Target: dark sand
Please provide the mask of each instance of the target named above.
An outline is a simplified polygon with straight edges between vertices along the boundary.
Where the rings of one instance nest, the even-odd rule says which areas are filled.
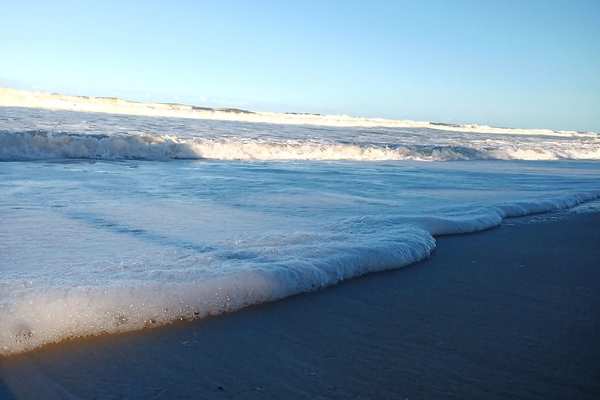
[[[73,341],[0,361],[0,398],[182,398],[379,399],[455,398],[460,399],[600,399],[600,214],[588,214],[532,224],[510,224],[482,233],[439,238],[438,249],[431,259],[403,270],[371,275],[316,293],[307,294],[220,317],[131,334]]]

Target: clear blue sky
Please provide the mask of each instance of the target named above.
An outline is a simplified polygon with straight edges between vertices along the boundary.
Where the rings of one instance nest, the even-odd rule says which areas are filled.
[[[228,1],[23,1],[2,1],[0,16],[0,85],[90,95],[114,95],[141,100],[176,101],[210,105],[233,105],[258,110],[323,112],[453,122],[475,122],[506,126],[600,130],[600,0],[444,1]]]

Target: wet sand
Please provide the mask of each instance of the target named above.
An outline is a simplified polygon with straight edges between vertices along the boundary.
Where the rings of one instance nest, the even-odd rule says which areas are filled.
[[[501,227],[481,233],[438,238],[438,247],[431,259],[400,270],[370,275],[319,292],[302,295],[215,318],[129,334],[78,340],[51,346],[30,353],[0,359],[0,398],[64,398],[333,399],[424,399],[439,398],[474,399],[600,399],[600,214],[583,214],[529,224],[508,222]]]

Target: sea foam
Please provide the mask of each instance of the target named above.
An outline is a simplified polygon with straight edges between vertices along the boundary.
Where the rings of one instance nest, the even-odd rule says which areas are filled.
[[[288,125],[276,123],[149,117],[0,107],[0,173],[0,355],[13,354],[69,338],[127,331],[167,324],[175,320],[201,318],[329,286],[363,274],[402,267],[428,257],[435,248],[435,236],[479,231],[499,225],[505,218],[568,208],[600,197],[599,162],[567,160],[600,160],[600,138],[594,133],[513,131],[473,132],[464,127],[424,126],[397,127],[345,126],[341,123]],[[100,101],[122,107],[119,100],[90,101],[95,108]],[[239,119],[248,115],[218,111]],[[312,119],[318,116],[289,116],[298,119]]]
[[[45,344],[76,337],[128,331],[163,325],[173,321],[195,319],[237,310],[250,305],[271,301],[333,285],[343,280],[378,271],[400,268],[428,257],[435,248],[435,235],[475,232],[497,226],[504,218],[558,210],[600,198],[600,192],[593,192],[536,201],[524,201],[504,204],[449,217],[426,217],[414,218],[399,216],[348,219],[335,229],[332,235],[317,235],[299,240],[300,248],[279,267],[276,263],[268,268],[260,267],[253,263],[254,254],[247,260],[250,268],[201,279],[184,280],[172,279],[149,281],[124,280],[100,285],[81,285],[73,287],[38,287],[32,282],[19,279],[0,285],[0,353],[6,355],[30,350]],[[268,246],[262,242],[263,252],[282,251],[286,244],[275,241]],[[340,240],[334,232],[354,232]]]
[[[223,138],[190,138],[169,135],[131,134],[81,134],[46,131],[0,132],[0,161],[60,159],[123,160],[129,159],[162,161],[178,159],[257,160],[304,160],[311,161],[341,160],[364,161],[395,161],[404,160],[427,161],[486,160],[548,160],[569,159],[600,160],[600,141],[541,143],[488,142],[483,145],[468,143],[462,145],[440,144],[423,145],[415,143],[395,144],[360,143],[341,143],[333,141],[304,140],[298,139],[229,137]]]
[[[179,118],[259,123],[337,127],[354,127],[423,128],[446,131],[512,135],[563,136],[567,137],[580,136],[596,137],[598,133],[561,130],[541,129],[524,129],[495,127],[473,123],[467,124],[441,123],[437,122],[358,117],[345,115],[326,115],[311,113],[295,113],[254,112],[232,108],[213,108],[174,103],[146,103],[127,100],[115,97],[74,96],[54,93],[24,91],[8,88],[0,88],[0,107],[24,107],[83,112],[103,113],[142,116]]]

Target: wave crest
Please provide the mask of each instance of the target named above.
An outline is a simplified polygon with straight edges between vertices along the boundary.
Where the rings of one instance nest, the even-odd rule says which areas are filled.
[[[338,160],[361,161],[390,161],[405,160],[428,161],[479,160],[495,159],[516,160],[589,159],[600,159],[600,148],[550,148],[532,145],[526,148],[517,146],[489,146],[481,148],[447,145],[386,145],[347,143],[290,139],[286,140],[237,138],[182,138],[170,135],[132,134],[79,134],[38,130],[20,132],[0,131],[0,161],[59,159],[125,160],[129,159],[161,161],[179,159],[258,160],[300,160],[315,161]]]

